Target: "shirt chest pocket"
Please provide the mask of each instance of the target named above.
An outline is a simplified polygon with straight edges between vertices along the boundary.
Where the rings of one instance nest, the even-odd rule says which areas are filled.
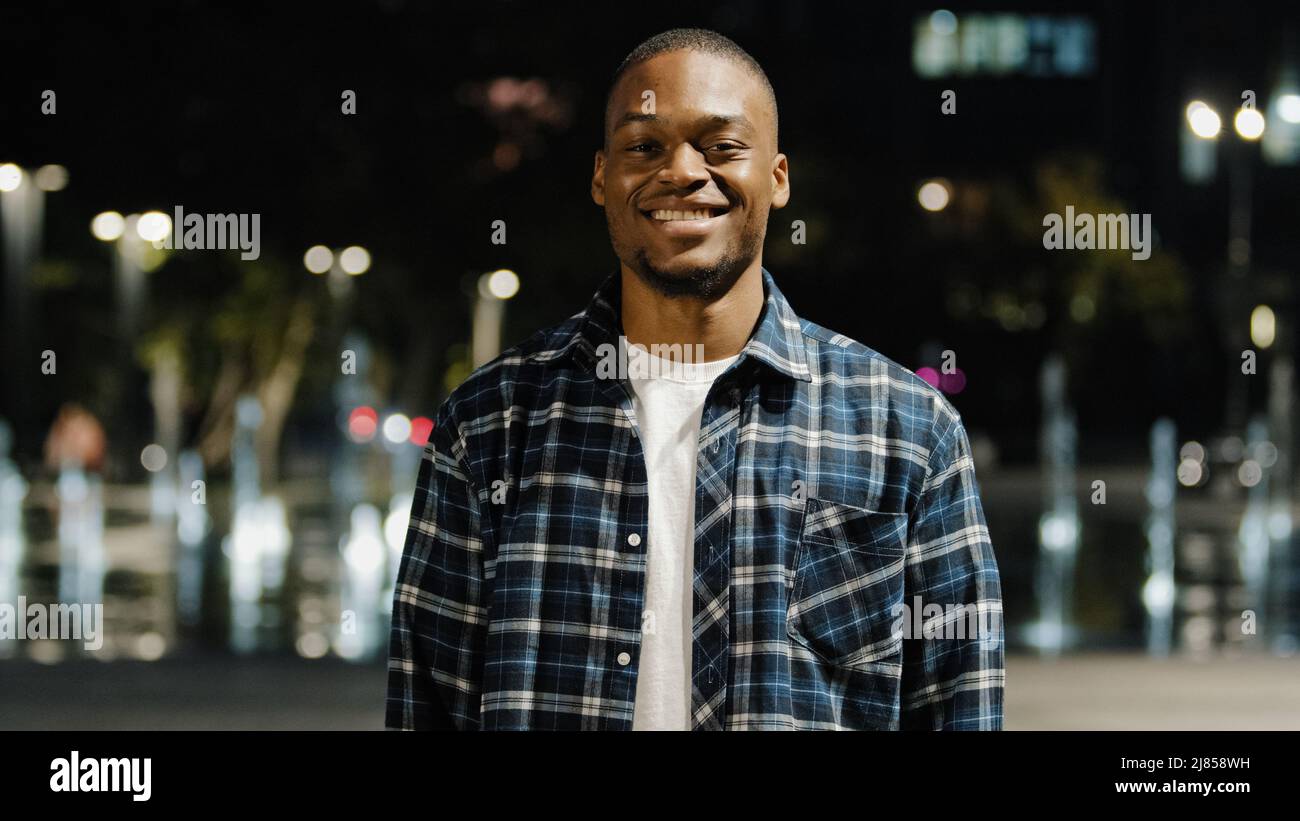
[[[807,501],[794,564],[795,574],[787,615],[787,631],[791,639],[798,642],[834,666],[855,667],[883,660],[901,653],[903,632],[892,629],[901,617],[908,518],[906,513],[877,512],[810,497]]]

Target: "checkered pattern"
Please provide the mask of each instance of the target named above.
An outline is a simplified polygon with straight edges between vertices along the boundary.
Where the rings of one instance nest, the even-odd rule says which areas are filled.
[[[797,317],[764,269],[765,305],[758,326],[736,362],[716,380],[706,401],[699,438],[693,593],[692,726],[697,729],[1000,729],[1002,724],[1003,644],[999,575],[981,507],[968,440],[957,413],[939,392],[905,369],[859,343]],[[630,388],[595,364],[618,345],[620,277],[608,277],[586,310],[534,336],[476,371],[441,407],[421,467],[394,603],[386,725],[397,728],[630,730],[639,658],[648,534],[647,478]],[[986,618],[991,629],[976,635],[945,630],[955,606]],[[904,638],[905,605],[923,614],[927,634]]]

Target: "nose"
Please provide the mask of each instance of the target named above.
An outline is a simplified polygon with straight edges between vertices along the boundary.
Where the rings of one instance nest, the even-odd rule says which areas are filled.
[[[686,190],[694,187],[702,181],[707,181],[710,177],[704,155],[688,143],[683,143],[670,153],[668,161],[659,174],[659,181]]]

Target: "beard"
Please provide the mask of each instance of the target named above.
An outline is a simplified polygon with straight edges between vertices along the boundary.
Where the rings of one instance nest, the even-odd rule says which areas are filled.
[[[664,296],[682,298],[696,298],[712,300],[728,292],[757,257],[763,240],[763,221],[754,224],[746,223],[737,237],[713,264],[672,272],[655,266],[650,260],[644,247],[629,249],[632,253],[618,255],[644,284]]]

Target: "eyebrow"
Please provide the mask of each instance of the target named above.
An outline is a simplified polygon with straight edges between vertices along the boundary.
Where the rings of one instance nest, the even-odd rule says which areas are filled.
[[[702,118],[702,123],[710,127],[729,126],[737,126],[752,132],[756,131],[751,121],[743,115],[730,115],[714,114]],[[657,115],[638,112],[628,112],[623,114],[615,124],[612,131],[616,132],[623,127],[632,123],[645,122],[668,123],[669,119]]]

